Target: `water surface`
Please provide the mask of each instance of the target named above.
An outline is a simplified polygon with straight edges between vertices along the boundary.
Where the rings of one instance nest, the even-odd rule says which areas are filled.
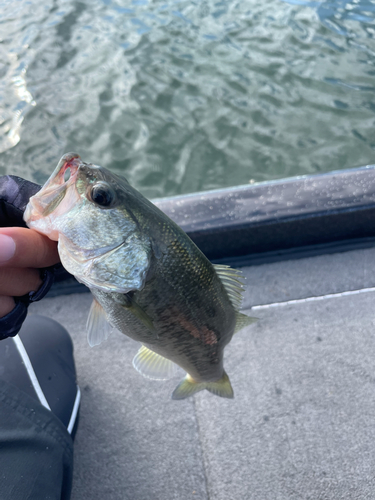
[[[375,161],[375,0],[286,1],[144,0],[54,0],[0,0],[0,174],[12,173],[43,183],[63,153],[76,150],[86,161],[101,164],[126,175],[129,181],[149,197],[164,196],[365,165]]]

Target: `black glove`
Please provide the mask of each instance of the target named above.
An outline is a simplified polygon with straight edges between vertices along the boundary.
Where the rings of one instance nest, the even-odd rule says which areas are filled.
[[[27,227],[23,219],[23,214],[30,197],[37,193],[41,188],[41,186],[16,176],[4,176],[0,178],[0,227]],[[21,297],[14,297],[16,305],[14,309],[0,320],[0,340],[16,335],[19,331],[26,317],[28,305],[43,298],[49,290],[53,283],[55,269],[62,266],[60,264],[47,268],[41,269],[41,275],[43,282],[39,289],[35,292],[31,292]]]

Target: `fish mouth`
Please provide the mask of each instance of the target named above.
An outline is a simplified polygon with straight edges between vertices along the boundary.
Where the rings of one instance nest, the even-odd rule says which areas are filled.
[[[47,217],[59,208],[58,212],[63,212],[61,203],[66,197],[66,193],[73,190],[68,188],[74,187],[77,180],[79,168],[82,163],[80,156],[75,153],[66,153],[60,160],[57,166],[52,174],[40,191],[30,198],[24,214],[24,220],[29,227],[32,227],[32,224],[43,218]],[[74,198],[80,197],[74,188],[75,194]]]

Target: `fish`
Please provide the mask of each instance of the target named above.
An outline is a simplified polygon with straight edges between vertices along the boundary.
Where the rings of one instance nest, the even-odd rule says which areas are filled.
[[[173,391],[172,399],[183,399],[205,390],[223,398],[233,398],[234,392],[224,366],[223,357],[224,349],[235,333],[256,320],[239,312],[244,289],[242,273],[225,265],[213,265],[182,229],[122,177],[101,166],[84,162],[77,153],[67,153],[61,159],[50,177],[38,193],[30,198],[24,214],[24,219],[28,227],[58,242],[58,250],[63,267],[91,290],[93,298],[87,321],[87,332],[89,344],[94,347],[107,338],[112,327],[142,344],[133,361],[134,368],[147,378],[158,380],[166,380],[174,375],[179,365],[187,374]]]

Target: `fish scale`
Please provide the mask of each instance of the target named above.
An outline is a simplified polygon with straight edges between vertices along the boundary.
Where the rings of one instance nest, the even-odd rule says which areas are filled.
[[[238,312],[244,287],[241,281],[241,273],[226,266],[213,266],[182,229],[136,190],[123,178],[102,167],[83,162],[76,153],[65,154],[40,192],[30,199],[24,218],[29,227],[58,241],[58,249],[63,266],[90,289],[94,297],[87,324],[89,345],[97,345],[107,338],[110,325],[143,344],[132,364],[145,377],[164,380],[174,374],[176,364],[188,373],[173,392],[173,399],[182,399],[205,389],[221,397],[233,398],[233,390],[223,366],[223,354],[234,333],[255,320]],[[68,168],[71,176],[65,179]]]

